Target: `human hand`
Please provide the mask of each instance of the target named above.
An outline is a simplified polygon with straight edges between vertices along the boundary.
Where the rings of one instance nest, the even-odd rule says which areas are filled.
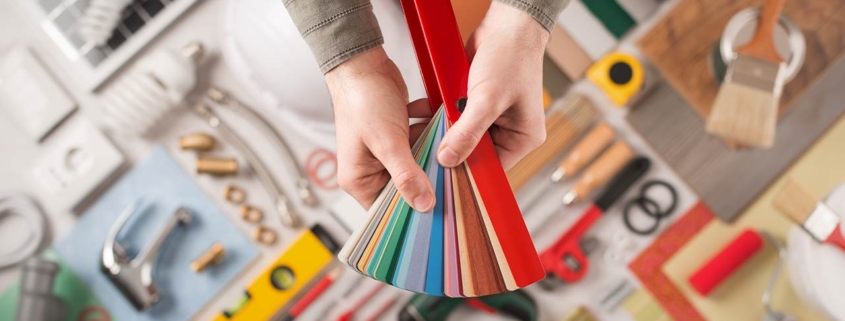
[[[510,6],[494,1],[481,24],[468,41],[466,50],[471,63],[469,76],[467,105],[461,117],[444,136],[437,155],[442,166],[453,167],[464,161],[474,149],[485,132],[489,130],[504,168],[509,169],[528,153],[540,145],[545,139],[545,120],[542,102],[542,68],[544,52],[550,33],[539,23],[526,13]]]
[[[409,117],[429,119],[432,115],[427,100],[420,100],[409,103],[407,87],[398,68],[387,56],[383,49],[379,47],[356,56],[338,66],[325,75],[332,96],[337,134],[338,182],[341,188],[351,195],[365,208],[369,208],[392,176],[401,196],[415,209],[422,212],[430,211],[434,206],[435,200],[432,186],[427,176],[416,162],[411,152],[411,145],[424,129],[425,124],[418,124],[409,127]]]

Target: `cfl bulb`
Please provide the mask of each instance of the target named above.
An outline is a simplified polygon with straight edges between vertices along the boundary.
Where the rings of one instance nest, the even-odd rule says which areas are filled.
[[[123,11],[133,0],[91,0],[84,13],[80,21],[80,26],[79,33],[83,40],[94,43],[98,45],[104,45],[111,36],[121,19]]]
[[[114,85],[105,92],[102,105],[104,118],[106,125],[115,132],[140,136],[144,135],[170,111],[180,105],[183,100],[196,84],[196,65],[203,55],[203,46],[198,43],[191,43],[180,53],[164,50],[157,51],[142,60],[124,77],[116,81]]]

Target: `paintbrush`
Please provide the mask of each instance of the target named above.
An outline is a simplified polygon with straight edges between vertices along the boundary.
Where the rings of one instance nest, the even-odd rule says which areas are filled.
[[[706,132],[748,145],[767,148],[772,146],[775,134],[778,105],[784,82],[783,71],[786,65],[777,52],[774,42],[774,29],[779,19],[785,0],[766,0],[761,11],[756,32],[752,40],[735,51],[737,55],[730,65],[723,83],[720,88],[707,122]]]
[[[779,193],[774,200],[774,204],[777,209],[799,225],[818,242],[836,245],[845,251],[845,235],[843,235],[842,226],[840,217],[825,204],[821,202],[801,185],[792,180],[788,180],[785,186]]]

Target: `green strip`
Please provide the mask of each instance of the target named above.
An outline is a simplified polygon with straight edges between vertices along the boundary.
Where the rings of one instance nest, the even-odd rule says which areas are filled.
[[[384,255],[380,257],[375,269],[374,277],[387,283],[392,285],[392,282],[401,252],[398,246],[404,243],[404,239],[407,232],[408,222],[412,209],[402,197],[397,206],[396,219],[393,225],[388,226],[388,233],[386,242],[383,252]],[[423,169],[434,140],[437,129],[441,126],[440,122],[442,118],[440,112],[437,117],[431,120],[436,122],[429,132],[420,157],[417,162]]]
[[[597,18],[598,18],[608,31],[611,32],[619,40],[625,33],[636,25],[636,23],[632,17],[614,0],[581,0],[585,5],[593,14]]]

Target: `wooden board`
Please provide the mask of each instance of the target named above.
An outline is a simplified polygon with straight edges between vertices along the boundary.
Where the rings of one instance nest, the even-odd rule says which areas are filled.
[[[738,215],[784,170],[845,112],[845,92],[841,89],[845,80],[845,61],[837,64],[826,77],[815,86],[796,104],[800,107],[784,117],[780,123],[774,147],[767,150],[734,151],[719,140],[705,132],[703,120],[667,85],[660,86],[628,115],[628,121],[658,153],[722,220],[731,221]]]
[[[720,38],[725,25],[734,14],[743,9],[760,5],[763,0],[684,0],[679,3],[667,14],[646,34],[638,41],[638,45],[645,55],[700,116],[705,117],[710,113],[718,88],[709,64],[711,50]],[[842,58],[845,51],[845,0],[797,0],[786,2],[784,12],[804,33],[806,39],[807,51],[806,59],[799,73],[784,89],[780,106],[782,115],[836,62]]]

